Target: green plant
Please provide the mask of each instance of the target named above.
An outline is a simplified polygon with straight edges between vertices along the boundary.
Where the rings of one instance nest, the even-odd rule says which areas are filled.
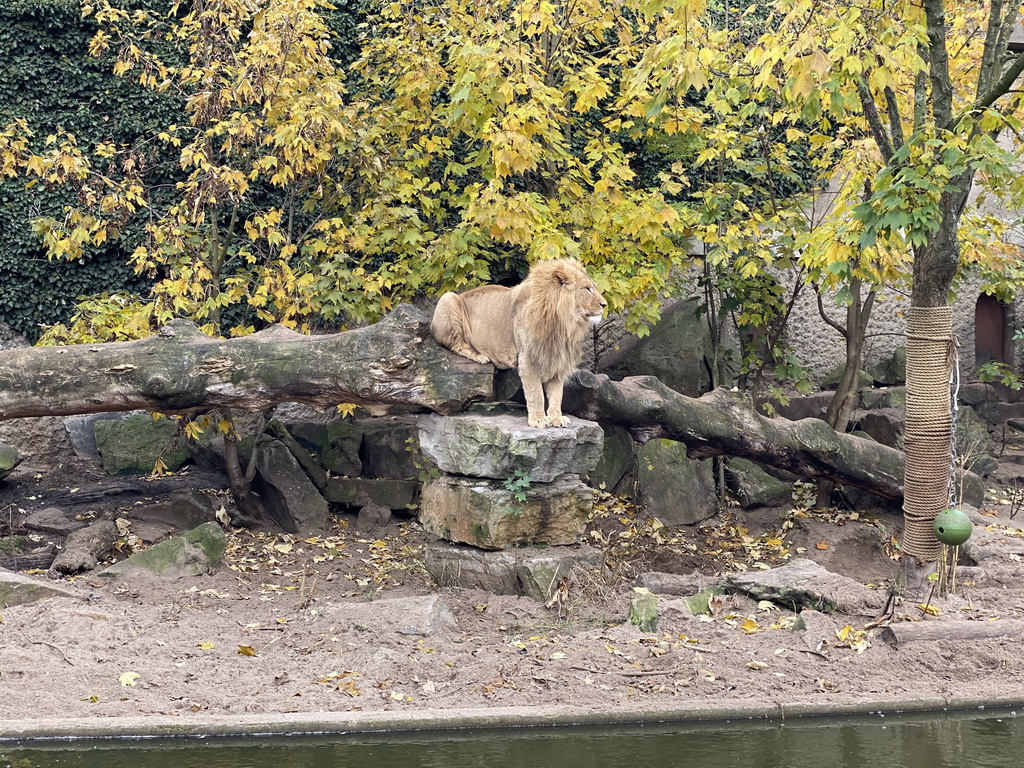
[[[977,370],[979,380],[983,382],[997,382],[1015,391],[1017,391],[1024,387],[1024,381],[1019,375],[1012,371],[1010,367],[1007,363],[994,361],[990,361],[980,366]]]
[[[524,509],[522,505],[526,503],[528,496],[528,492],[532,485],[532,481],[529,472],[520,469],[516,469],[513,475],[504,480],[502,484],[505,489],[511,492],[513,498],[517,506],[511,509],[511,514],[518,516],[523,515]]]

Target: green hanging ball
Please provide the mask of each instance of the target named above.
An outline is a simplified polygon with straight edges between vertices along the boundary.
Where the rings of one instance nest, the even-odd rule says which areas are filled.
[[[957,546],[967,541],[972,532],[973,525],[968,515],[957,507],[943,510],[937,514],[934,520],[933,527],[936,538],[943,544],[950,546]]]

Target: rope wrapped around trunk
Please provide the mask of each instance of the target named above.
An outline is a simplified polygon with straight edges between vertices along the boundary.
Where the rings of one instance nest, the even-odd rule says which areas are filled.
[[[951,443],[950,376],[955,350],[952,334],[952,307],[910,307],[907,319],[907,354],[905,444],[904,518],[905,524],[902,547],[905,554],[917,557],[920,562],[937,561],[941,551],[941,545],[934,536],[933,519],[949,502],[950,458]]]

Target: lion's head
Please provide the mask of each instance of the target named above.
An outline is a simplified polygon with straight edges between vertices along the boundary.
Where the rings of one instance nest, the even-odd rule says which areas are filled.
[[[607,304],[593,280],[589,277],[581,264],[574,259],[557,259],[539,262],[532,267],[526,279],[518,288],[525,296],[523,310],[518,313],[518,322],[525,327],[530,349],[519,351],[535,359],[550,361],[552,369],[565,376],[578,365],[581,340],[589,326],[600,321]]]

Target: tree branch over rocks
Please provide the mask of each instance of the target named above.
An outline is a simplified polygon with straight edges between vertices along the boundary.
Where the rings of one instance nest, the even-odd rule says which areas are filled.
[[[563,410],[579,417],[623,426],[640,442],[665,437],[686,444],[690,458],[700,459],[722,455],[743,457],[806,477],[831,480],[862,488],[885,498],[901,500],[904,459],[901,451],[852,435],[837,433],[824,421],[817,419],[790,420],[766,417],[757,413],[749,395],[720,388],[699,398],[687,397],[667,387],[654,376],[630,377],[618,382],[586,371],[578,371],[566,386]]]

